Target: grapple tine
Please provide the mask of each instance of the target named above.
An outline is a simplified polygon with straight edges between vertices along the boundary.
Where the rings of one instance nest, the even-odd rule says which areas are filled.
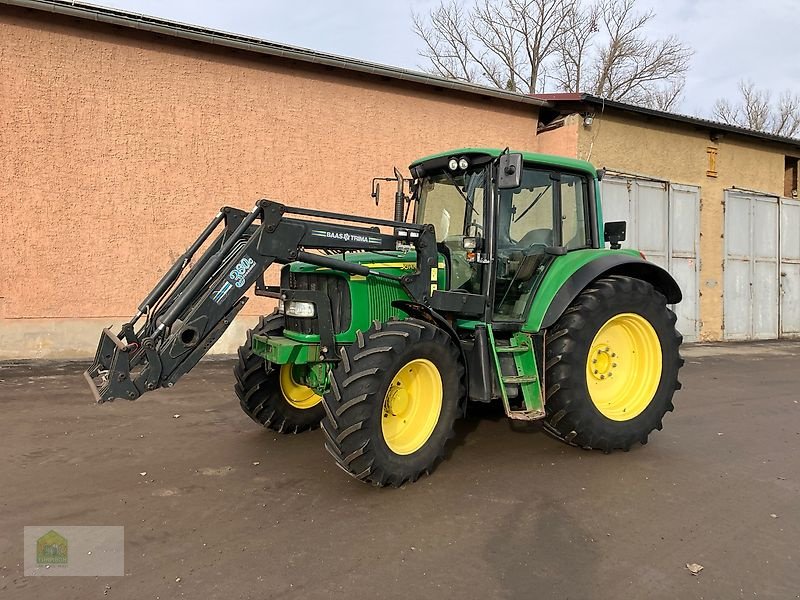
[[[109,369],[116,345],[111,338],[116,336],[111,332],[109,328],[104,328],[102,331],[100,341],[97,348],[93,364],[87,371],[92,377],[96,377],[100,371]]]
[[[103,328],[94,362],[91,367],[84,372],[84,376],[89,384],[96,402],[101,403],[111,401],[117,397],[134,400],[141,394],[131,380],[129,352],[130,347],[108,328]],[[114,385],[110,385],[112,381]]]

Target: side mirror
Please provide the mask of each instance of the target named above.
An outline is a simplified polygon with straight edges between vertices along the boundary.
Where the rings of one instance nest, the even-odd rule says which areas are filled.
[[[522,171],[522,154],[518,153],[508,153],[500,156],[498,163],[498,188],[502,190],[507,189],[513,189],[517,188],[521,185]]]
[[[606,242],[610,242],[611,249],[621,249],[621,244],[619,243],[626,240],[626,221],[616,221],[614,222],[606,222],[604,228],[604,239]]]

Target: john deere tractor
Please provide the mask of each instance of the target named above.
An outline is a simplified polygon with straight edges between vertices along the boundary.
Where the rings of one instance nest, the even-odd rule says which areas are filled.
[[[234,390],[244,412],[254,421],[280,433],[299,433],[321,425],[325,446],[338,466],[358,480],[396,487],[431,472],[442,458],[456,420],[466,414],[470,402],[501,402],[509,420],[542,421],[545,431],[572,445],[607,452],[645,443],[669,410],[678,382],[680,336],[670,305],[681,301],[681,291],[671,276],[635,250],[623,249],[625,222],[603,222],[597,172],[589,163],[561,157],[468,147],[413,161],[408,179],[395,170],[394,219],[387,220],[292,207],[262,198],[249,213],[225,206],[164,276],[117,334],[104,329],[93,364],[85,373],[97,401],[137,398],[149,390],[171,386],[203,357],[243,307],[248,289],[277,300],[277,310],[261,319],[238,351]],[[281,264],[280,285],[265,285],[264,272],[274,263]],[[373,180],[373,197],[380,197],[380,180]]]

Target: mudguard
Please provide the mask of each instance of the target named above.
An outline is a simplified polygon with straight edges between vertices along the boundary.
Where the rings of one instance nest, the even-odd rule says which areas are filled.
[[[680,288],[674,279],[667,271],[655,264],[635,256],[620,254],[612,254],[598,257],[577,269],[563,284],[552,300],[538,329],[545,329],[553,325],[578,295],[594,280],[604,276],[613,275],[625,275],[649,282],[666,297],[668,303],[673,304],[679,303],[682,299],[682,294]]]
[[[467,356],[455,330],[443,316],[431,308],[423,304],[412,301],[404,300],[396,300],[392,302],[392,306],[401,310],[411,317],[426,321],[439,327],[446,332],[458,348],[465,371],[464,378],[465,392],[466,390],[465,399],[469,397],[469,377]]]

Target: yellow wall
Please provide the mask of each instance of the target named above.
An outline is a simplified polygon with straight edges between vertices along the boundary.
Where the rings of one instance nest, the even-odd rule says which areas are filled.
[[[577,157],[589,160],[597,166],[630,174],[639,174],[675,183],[699,186],[701,190],[700,243],[700,311],[702,340],[718,340],[722,338],[723,316],[723,275],[722,268],[724,257],[724,190],[735,187],[781,196],[784,190],[784,158],[793,150],[776,143],[750,140],[741,136],[723,136],[716,142],[711,141],[708,132],[697,130],[694,126],[646,119],[633,115],[608,113],[595,116],[592,127],[584,127],[578,120],[567,124],[577,129]],[[717,177],[707,177],[708,160],[707,149],[710,145],[718,149]],[[540,146],[546,135],[559,135],[556,130],[540,137]],[[573,136],[574,132],[562,132],[566,140]]]

